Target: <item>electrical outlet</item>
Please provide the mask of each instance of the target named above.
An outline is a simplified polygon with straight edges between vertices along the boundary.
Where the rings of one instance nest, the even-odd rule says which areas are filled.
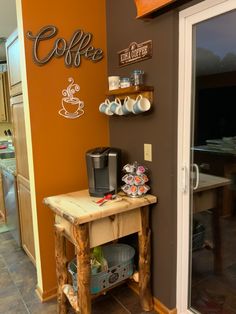
[[[151,163],[152,159],[152,144],[144,144],[144,160],[146,161],[150,161]]]

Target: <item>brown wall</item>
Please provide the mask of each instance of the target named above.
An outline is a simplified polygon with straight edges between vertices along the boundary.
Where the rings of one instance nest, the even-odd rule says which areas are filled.
[[[178,94],[178,8],[155,17],[150,20],[135,20],[136,12],[134,0],[107,0],[107,34],[108,56],[108,75],[128,76],[134,69],[143,69],[146,75],[145,80],[146,85],[154,86],[154,103],[151,111],[145,114],[120,117],[110,117],[110,137],[111,145],[123,149],[124,162],[132,162],[136,160],[144,164],[151,170],[151,192],[158,196],[158,205],[153,206],[151,215],[152,233],[152,278],[153,294],[164,304],[171,309],[176,307],[176,261],[177,239],[177,196],[176,192],[177,170],[177,116]],[[117,52],[128,47],[131,42],[135,41],[139,43],[151,39],[153,43],[153,55],[152,59],[141,62],[121,68],[118,67],[118,61]],[[152,144],[153,152],[153,162],[145,162],[143,156],[143,149],[144,143]]]
[[[25,38],[26,52],[26,61],[30,111],[36,192],[37,210],[43,282],[43,292],[46,293],[56,287],[55,272],[53,222],[53,216],[50,210],[42,204],[43,198],[47,196],[59,194],[87,188],[87,178],[85,164],[85,152],[90,148],[102,145],[107,145],[109,141],[108,124],[107,118],[99,113],[98,108],[99,103],[104,99],[105,90],[107,86],[106,66],[106,56],[101,62],[95,63],[83,59],[80,68],[66,68],[63,58],[51,60],[48,64],[40,67],[32,62],[32,42]],[[31,30],[34,35],[41,27],[51,24],[57,26],[59,31],[58,35],[68,40],[77,28],[93,34],[92,45],[106,52],[106,46],[105,1],[82,1],[72,0],[68,2],[55,0],[49,1],[44,0],[37,4],[33,1],[27,0],[22,0],[22,9],[24,32]],[[77,119],[67,119],[60,116],[58,112],[61,108],[62,90],[68,86],[68,77],[73,77],[76,83],[80,85],[81,91],[75,95],[85,102],[85,114]],[[45,54],[52,46],[54,39],[43,45],[40,53]]]
[[[141,69],[145,71],[145,83],[154,87],[154,102],[152,110],[148,113],[141,115],[110,118],[110,137],[111,145],[121,148],[125,155],[125,161],[138,161],[145,164],[150,170],[152,193],[158,196],[158,206],[153,206],[151,215],[152,231],[152,282],[154,296],[170,308],[175,308],[175,294],[176,284],[175,280],[176,270],[176,158],[177,154],[176,147],[176,141],[177,91],[175,82],[177,78],[177,61],[174,57],[177,53],[177,34],[175,13],[171,12],[149,21],[135,20],[136,10],[133,0],[121,0],[119,1],[107,1],[108,57],[108,74],[125,76],[130,74],[135,69]],[[148,60],[118,69],[117,51],[124,49],[133,41],[140,42],[153,39],[153,58]],[[143,153],[144,142],[152,144],[153,152],[153,162],[144,162]]]

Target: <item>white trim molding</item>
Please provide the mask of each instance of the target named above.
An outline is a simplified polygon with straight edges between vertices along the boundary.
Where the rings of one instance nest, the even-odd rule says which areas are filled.
[[[189,186],[190,178],[190,162],[191,132],[192,80],[192,59],[193,27],[195,24],[227,12],[236,8],[236,0],[206,0],[196,5],[181,11],[179,15],[179,66],[178,105],[178,138],[177,189],[177,276],[177,284],[176,305],[178,314],[192,313],[188,307],[189,283],[189,242],[190,236],[189,231],[190,209],[190,190]]]

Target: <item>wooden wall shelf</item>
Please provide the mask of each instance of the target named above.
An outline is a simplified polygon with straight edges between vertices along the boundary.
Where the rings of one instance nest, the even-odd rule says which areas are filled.
[[[134,98],[134,99],[140,94],[144,97],[148,98],[152,104],[153,102],[153,94],[154,88],[151,86],[147,86],[141,85],[143,86],[133,86],[126,88],[122,88],[114,90],[108,91],[106,93],[107,96],[112,96],[117,97],[122,100],[126,98],[125,97],[129,96],[130,98]]]

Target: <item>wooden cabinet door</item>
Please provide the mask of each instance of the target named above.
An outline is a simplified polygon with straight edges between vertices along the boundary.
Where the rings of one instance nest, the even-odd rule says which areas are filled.
[[[20,53],[19,44],[18,31],[14,31],[8,38],[6,42],[6,50],[8,67],[9,87],[10,92],[10,96],[14,96],[22,93],[21,77],[20,62]]]
[[[33,224],[32,213],[31,200],[30,187],[29,180],[26,179],[20,175],[17,175],[18,198],[19,205],[20,221],[21,228],[22,246],[25,251],[34,264],[35,264],[35,252],[34,241]]]
[[[0,171],[0,219],[1,223],[3,220],[5,223],[6,215],[5,209],[4,198],[3,190],[2,181],[2,176]]]
[[[16,166],[17,174],[21,175],[27,179],[29,179],[28,160],[27,154],[26,135],[25,125],[24,112],[23,99],[22,95],[18,95],[20,96],[11,97],[11,109],[13,128],[13,139],[15,148],[16,162]]]
[[[157,10],[167,5],[176,1],[178,0],[148,0],[150,1],[144,0],[135,0],[135,2],[137,9],[137,17],[141,17],[147,15],[152,12]]]
[[[8,117],[9,99],[7,82],[7,74],[6,72],[2,72],[1,74],[0,72],[0,122],[6,122],[8,121]]]

